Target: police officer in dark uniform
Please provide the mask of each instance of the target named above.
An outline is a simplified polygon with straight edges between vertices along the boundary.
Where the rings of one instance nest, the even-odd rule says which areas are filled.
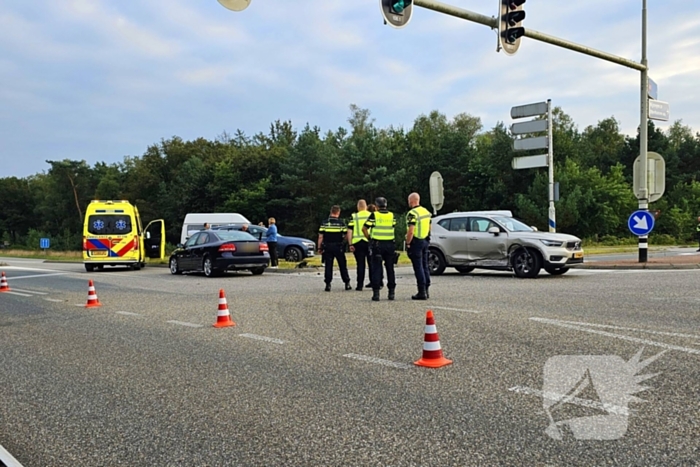
[[[372,213],[365,223],[363,230],[364,235],[370,242],[373,272],[371,276],[373,293],[372,301],[380,301],[380,287],[382,280],[382,261],[386,270],[387,277],[388,297],[389,300],[394,300],[396,287],[394,267],[395,255],[395,230],[396,220],[394,214],[387,210],[387,200],[381,196],[375,200],[378,211]]]
[[[343,241],[344,241],[347,231],[347,226],[339,217],[341,211],[339,206],[335,205],[331,208],[330,217],[319,227],[318,250],[323,256],[323,260],[325,264],[325,275],[324,279],[326,284],[325,292],[330,292],[333,275],[333,268],[334,260],[337,260],[338,265],[342,279],[345,284],[345,290],[351,290],[350,279],[348,272]]]

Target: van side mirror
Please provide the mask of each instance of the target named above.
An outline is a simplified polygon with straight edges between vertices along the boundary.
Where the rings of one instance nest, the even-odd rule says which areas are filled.
[[[500,234],[500,229],[497,227],[494,226],[488,229],[488,233],[493,234],[497,236]]]
[[[538,231],[537,227],[533,226],[530,227],[534,230],[532,231]]]

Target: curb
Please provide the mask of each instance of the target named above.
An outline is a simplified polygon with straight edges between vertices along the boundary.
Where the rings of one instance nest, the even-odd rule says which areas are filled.
[[[644,269],[667,270],[683,270],[700,269],[700,264],[678,264],[676,265],[668,263],[655,264],[643,263],[638,264],[624,264],[602,265],[597,265],[593,264],[577,266],[576,269],[611,270],[611,269],[620,270],[639,270]]]

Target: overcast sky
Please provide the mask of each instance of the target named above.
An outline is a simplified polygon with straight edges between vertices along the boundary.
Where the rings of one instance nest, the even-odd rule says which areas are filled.
[[[143,154],[148,146],[170,137],[215,139],[219,135],[239,129],[249,135],[267,131],[274,120],[289,120],[300,130],[307,122],[325,131],[347,126],[350,103],[370,110],[379,127],[398,126],[409,128],[417,117],[436,109],[450,117],[462,112],[480,117],[486,130],[500,121],[510,124],[509,107],[549,99],[571,116],[580,129],[614,115],[625,134],[634,134],[639,124],[640,72],[526,38],[515,56],[496,53],[496,34],[490,28],[417,7],[409,26],[399,30],[383,25],[378,0],[253,0],[247,10],[235,13],[224,8],[215,0],[7,0],[0,3],[0,177],[32,175],[47,170],[46,160],[71,159],[112,163]],[[671,122],[655,122],[664,128],[677,119],[700,132],[700,1],[649,0],[649,73],[659,86],[658,99],[671,103]],[[641,0],[529,0],[525,5],[527,27],[637,61],[641,59]],[[451,4],[489,16],[496,15],[497,0],[449,0]]]

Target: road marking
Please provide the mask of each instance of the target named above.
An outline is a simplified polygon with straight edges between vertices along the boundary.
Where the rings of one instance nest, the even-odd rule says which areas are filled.
[[[204,327],[203,325],[185,322],[184,322],[172,320],[166,322],[187,327],[199,328]]]
[[[39,274],[35,275],[21,276],[16,276],[8,277],[8,281],[10,280],[14,281],[15,280],[33,278],[39,278],[53,276],[66,275],[70,273],[64,273],[60,272],[62,273]]]
[[[611,333],[606,331],[596,330],[569,324],[561,321],[536,317],[532,317],[529,319],[546,324],[550,324],[561,327],[600,335],[642,344],[647,345],[654,346],[671,350],[676,350],[692,354],[700,355],[700,350],[678,346],[663,343],[654,341],[627,336]]]
[[[59,302],[63,302],[63,300],[48,298],[44,298],[45,301],[54,302],[58,303]]]
[[[48,293],[41,292],[35,291],[26,290],[13,288],[12,290],[18,291],[20,292],[38,295],[48,295]]]
[[[137,316],[139,317],[143,315],[141,315],[137,313],[122,311],[118,311],[114,313],[128,316]]]
[[[284,344],[284,341],[279,339],[262,336],[257,335],[253,334],[249,334],[245,333],[246,334],[239,334],[239,336],[269,342],[280,344]]]
[[[0,464],[4,464],[7,467],[23,467],[8,451],[4,449],[4,447],[0,444]]]
[[[631,411],[628,407],[618,406],[612,404],[604,403],[587,399],[583,399],[553,392],[546,392],[539,390],[521,386],[516,386],[509,389],[509,391],[515,392],[520,394],[531,395],[556,402],[561,402],[568,403],[584,407],[606,411],[609,413],[621,415],[629,415]]]
[[[466,312],[480,314],[478,313],[482,313],[481,311],[469,309],[462,309],[446,307],[436,306],[432,306],[434,307],[429,307],[427,308],[434,309],[438,309],[454,311]]]
[[[13,291],[7,291],[3,293],[13,294],[11,295],[16,295],[24,297],[32,297],[32,295],[28,294],[21,293]]]
[[[598,324],[579,322],[566,321],[558,320],[558,322],[568,324],[611,329],[624,330],[635,331],[652,334],[669,336],[676,337],[684,337],[696,339],[700,339],[700,336],[696,335],[685,334],[669,332],[655,331],[633,328]]]
[[[414,366],[402,363],[393,362],[388,360],[380,359],[375,357],[365,356],[351,353],[343,355],[345,357],[368,362],[373,363],[380,364],[386,366],[403,369],[410,369],[414,368]]]

